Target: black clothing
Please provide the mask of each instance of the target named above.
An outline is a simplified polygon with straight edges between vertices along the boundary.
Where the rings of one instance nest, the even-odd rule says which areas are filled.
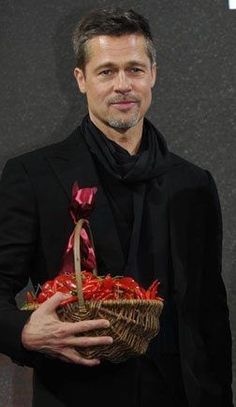
[[[167,201],[165,187],[161,181],[157,181],[155,176],[159,171],[159,166],[164,164],[169,152],[162,136],[146,118],[144,122],[142,141],[138,153],[132,156],[124,149],[116,143],[108,139],[92,122],[88,116],[82,121],[82,133],[95,160],[95,164],[105,193],[111,206],[117,230],[125,259],[124,274],[132,276],[147,289],[154,279],[158,278],[161,282],[159,293],[165,300],[164,310],[160,318],[161,329],[159,335],[152,342],[151,349],[155,349],[155,353],[179,353],[178,347],[177,316],[173,296],[173,272],[171,259]],[[149,206],[158,202],[159,204],[153,217]]]
[[[104,192],[94,159],[84,139],[80,126],[66,140],[8,161],[4,169],[0,186],[0,341],[0,351],[20,363],[34,367],[34,407],[46,405],[54,406],[50,402],[52,398],[57,400],[74,395],[74,400],[79,402],[79,395],[86,391],[93,397],[93,404],[102,404],[108,385],[115,386],[113,399],[124,393],[134,379],[128,367],[122,372],[124,365],[117,366],[107,363],[92,369],[73,365],[54,360],[36,352],[28,352],[22,347],[20,339],[22,329],[30,314],[17,309],[14,297],[25,286],[30,278],[35,286],[55,277],[58,272],[66,245],[74,227],[68,208],[71,200],[72,186],[76,179],[80,187],[97,186],[96,204],[90,219],[99,269],[103,273],[119,274],[127,263],[109,200]],[[169,270],[168,262],[163,253],[170,251],[173,273],[173,300],[176,307],[181,371],[189,407],[232,407],[232,390],[231,337],[226,293],[221,274],[222,226],[220,205],[214,180],[209,172],[169,152],[165,156],[165,163],[159,159],[159,170],[148,163],[148,170],[140,171],[142,180],[155,169],[155,175],[146,193],[148,197],[143,203],[143,214],[140,233],[136,230],[135,236],[142,238],[150,231],[149,225],[162,236],[156,241],[155,236],[147,235],[149,253],[147,257],[157,278],[163,278],[156,274],[163,270]],[[167,372],[168,379],[173,370],[167,368],[167,354],[156,355],[156,347],[153,348],[151,357],[154,362],[151,366],[164,366],[158,372],[163,376]],[[138,255],[136,271],[144,270],[136,243],[134,238],[133,249]],[[95,383],[101,383],[100,400],[94,389]],[[163,244],[169,237],[169,247]],[[167,379],[168,386],[174,380]],[[136,363],[134,358],[128,364]],[[168,365],[173,366],[173,359]],[[175,356],[169,353],[170,359]]]
[[[34,399],[32,407],[42,407],[44,401],[51,407],[76,407],[83,401],[87,407],[93,407],[98,400],[102,402],[103,407],[143,407],[159,405],[162,407],[188,407],[182,380],[179,358],[175,355],[170,355],[163,358],[162,363],[172,366],[168,377],[163,376],[152,361],[144,357],[135,358],[116,365],[103,363],[107,365],[102,371],[98,368],[93,369],[89,368],[83,370],[75,369],[74,372],[67,366],[63,367],[59,366],[56,372],[54,364],[44,376],[35,374],[34,381],[37,388],[37,398]],[[51,378],[53,374],[54,380],[53,385]],[[64,377],[68,377],[67,382]],[[63,370],[64,374],[60,374]],[[45,394],[45,387],[47,391]]]

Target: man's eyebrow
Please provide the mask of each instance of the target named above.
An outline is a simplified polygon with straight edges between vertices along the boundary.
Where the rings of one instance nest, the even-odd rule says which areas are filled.
[[[147,67],[147,63],[144,63],[140,61],[136,60],[132,60],[128,62],[127,65],[137,65],[143,67]]]
[[[106,62],[97,66],[95,70],[98,71],[105,68],[113,68],[117,66],[118,65],[114,63],[107,61],[109,62]],[[137,60],[132,60],[130,61],[129,61],[124,65],[129,66],[139,66],[145,68],[147,67],[147,64]]]
[[[102,64],[101,64],[96,67],[96,71],[98,71],[104,68],[115,67],[116,65],[114,63],[110,62],[106,62]]]

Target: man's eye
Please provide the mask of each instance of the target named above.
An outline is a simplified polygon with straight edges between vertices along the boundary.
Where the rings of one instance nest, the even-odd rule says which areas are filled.
[[[131,70],[129,71],[136,73],[143,71],[139,68],[137,67],[133,67],[129,69]]]
[[[102,71],[101,70],[100,75],[105,76],[107,76],[111,75],[112,71],[111,69],[107,69]]]

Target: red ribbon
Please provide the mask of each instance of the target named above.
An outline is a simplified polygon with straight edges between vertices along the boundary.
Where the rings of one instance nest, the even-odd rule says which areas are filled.
[[[93,271],[96,266],[96,261],[94,249],[89,235],[87,230],[89,225],[89,216],[94,207],[95,201],[95,195],[97,191],[97,187],[85,188],[79,188],[78,183],[74,182],[72,189],[72,199],[70,207],[70,213],[75,224],[82,218],[86,220],[81,230],[80,239],[81,263],[81,269],[88,271]],[[67,274],[74,273],[74,257],[73,253],[74,235],[74,230],[69,239],[63,258],[62,266],[60,270],[59,274]]]

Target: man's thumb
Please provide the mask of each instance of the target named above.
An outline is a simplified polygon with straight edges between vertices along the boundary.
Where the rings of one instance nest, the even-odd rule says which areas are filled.
[[[66,294],[61,292],[56,292],[56,293],[40,305],[39,309],[44,312],[45,310],[47,313],[55,311],[56,309],[60,304],[62,302],[67,298],[70,297],[70,294]]]

